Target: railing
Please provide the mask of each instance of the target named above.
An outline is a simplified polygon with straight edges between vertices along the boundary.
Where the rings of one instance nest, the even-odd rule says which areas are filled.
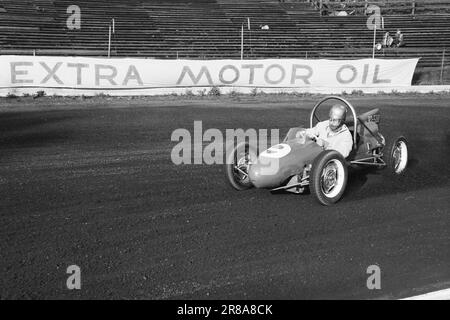
[[[343,2],[339,1],[325,0],[311,0],[312,5],[319,11],[320,16],[339,15],[363,15],[367,14],[367,8],[372,5],[378,6],[381,10],[381,14],[387,15],[398,14],[408,14],[412,15],[429,13],[430,14],[446,14],[450,13],[450,1],[446,0],[428,0],[424,1],[416,0],[411,0],[407,1],[403,0],[376,0],[372,1],[368,0],[347,0]]]

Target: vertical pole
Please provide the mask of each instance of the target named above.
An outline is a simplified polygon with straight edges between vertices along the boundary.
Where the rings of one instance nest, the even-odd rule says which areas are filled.
[[[320,16],[322,16],[323,4],[323,0],[320,0],[319,8]]]
[[[108,58],[110,58],[111,46],[111,25],[109,25],[109,31],[108,46]]]
[[[372,59],[376,58],[375,57],[375,52],[376,36],[376,31],[377,27],[375,22],[374,26],[374,30],[373,43],[373,50]]]
[[[247,23],[248,22],[249,38],[249,45],[250,59],[251,59],[253,54],[252,43],[252,37],[251,24],[249,16],[248,19]],[[248,59],[248,54],[247,57]]]
[[[412,15],[414,16],[415,15],[416,1],[414,0],[412,2]]]
[[[112,18],[112,24],[111,39],[111,48],[112,46],[112,41],[114,41],[114,39],[112,38],[115,34],[115,18]]]
[[[243,60],[244,56],[244,26],[242,23],[241,30],[241,60]]]
[[[443,84],[443,76],[444,72],[445,56],[445,49],[444,47],[442,55],[441,69],[440,80],[442,86]]]

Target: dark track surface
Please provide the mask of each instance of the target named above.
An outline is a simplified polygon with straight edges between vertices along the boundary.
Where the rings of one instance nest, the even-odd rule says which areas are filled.
[[[321,207],[311,195],[272,194],[264,190],[235,191],[225,184],[223,166],[191,165],[174,166],[170,160],[170,151],[176,143],[170,141],[172,131],[177,128],[192,130],[194,120],[203,120],[203,128],[280,128],[283,135],[290,126],[305,125],[313,100],[266,104],[262,101],[235,102],[233,108],[226,107],[232,102],[215,103],[211,109],[204,103],[173,102],[164,107],[146,107],[145,101],[139,106],[106,108],[79,108],[80,102],[65,110],[0,112],[0,297],[4,299],[17,298],[103,298],[152,299],[197,298],[274,299],[397,298],[450,287],[450,129],[449,97],[443,98],[422,97],[379,99],[369,103],[367,98],[350,99],[361,112],[375,106],[382,108],[381,132],[388,137],[396,128],[409,138],[413,156],[407,176],[399,181],[391,181],[380,174],[352,173],[344,199],[334,207]],[[67,266],[78,264],[82,271],[82,291],[65,290]],[[380,265],[382,290],[369,291],[366,287],[367,267],[374,264]]]

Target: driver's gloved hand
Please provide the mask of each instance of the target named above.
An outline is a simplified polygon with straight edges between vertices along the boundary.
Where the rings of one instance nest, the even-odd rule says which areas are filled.
[[[320,146],[324,148],[322,149],[326,149],[328,147],[329,143],[326,141],[322,139],[318,138],[316,138],[316,143]]]
[[[319,138],[315,138],[317,139],[315,140],[318,145],[323,147],[323,142],[325,142],[321,139]]]
[[[318,136],[313,135],[315,134],[309,133],[307,131],[306,136],[310,139],[316,141],[317,137]]]

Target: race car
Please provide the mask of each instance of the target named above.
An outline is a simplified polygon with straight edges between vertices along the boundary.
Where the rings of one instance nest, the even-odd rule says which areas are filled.
[[[344,105],[352,116],[351,120],[345,123],[351,132],[353,140],[353,146],[352,151],[346,159],[336,150],[325,150],[306,134],[306,129],[299,127],[291,128],[288,132],[282,143],[275,145],[257,155],[255,150],[246,142],[241,143],[227,152],[226,173],[227,179],[233,188],[237,190],[245,190],[253,187],[278,191],[286,191],[296,193],[303,193],[308,189],[322,205],[330,206],[342,199],[348,180],[348,166],[356,167],[367,166],[382,169],[389,175],[395,176],[404,174],[408,164],[408,140],[402,135],[397,135],[392,138],[386,138],[379,132],[380,114],[379,109],[374,109],[358,116],[354,108],[347,100],[337,96],[328,96],[317,103],[312,110],[310,116],[310,128],[314,127],[315,123],[326,120],[318,111],[327,112],[329,108],[323,108],[332,101]]]

